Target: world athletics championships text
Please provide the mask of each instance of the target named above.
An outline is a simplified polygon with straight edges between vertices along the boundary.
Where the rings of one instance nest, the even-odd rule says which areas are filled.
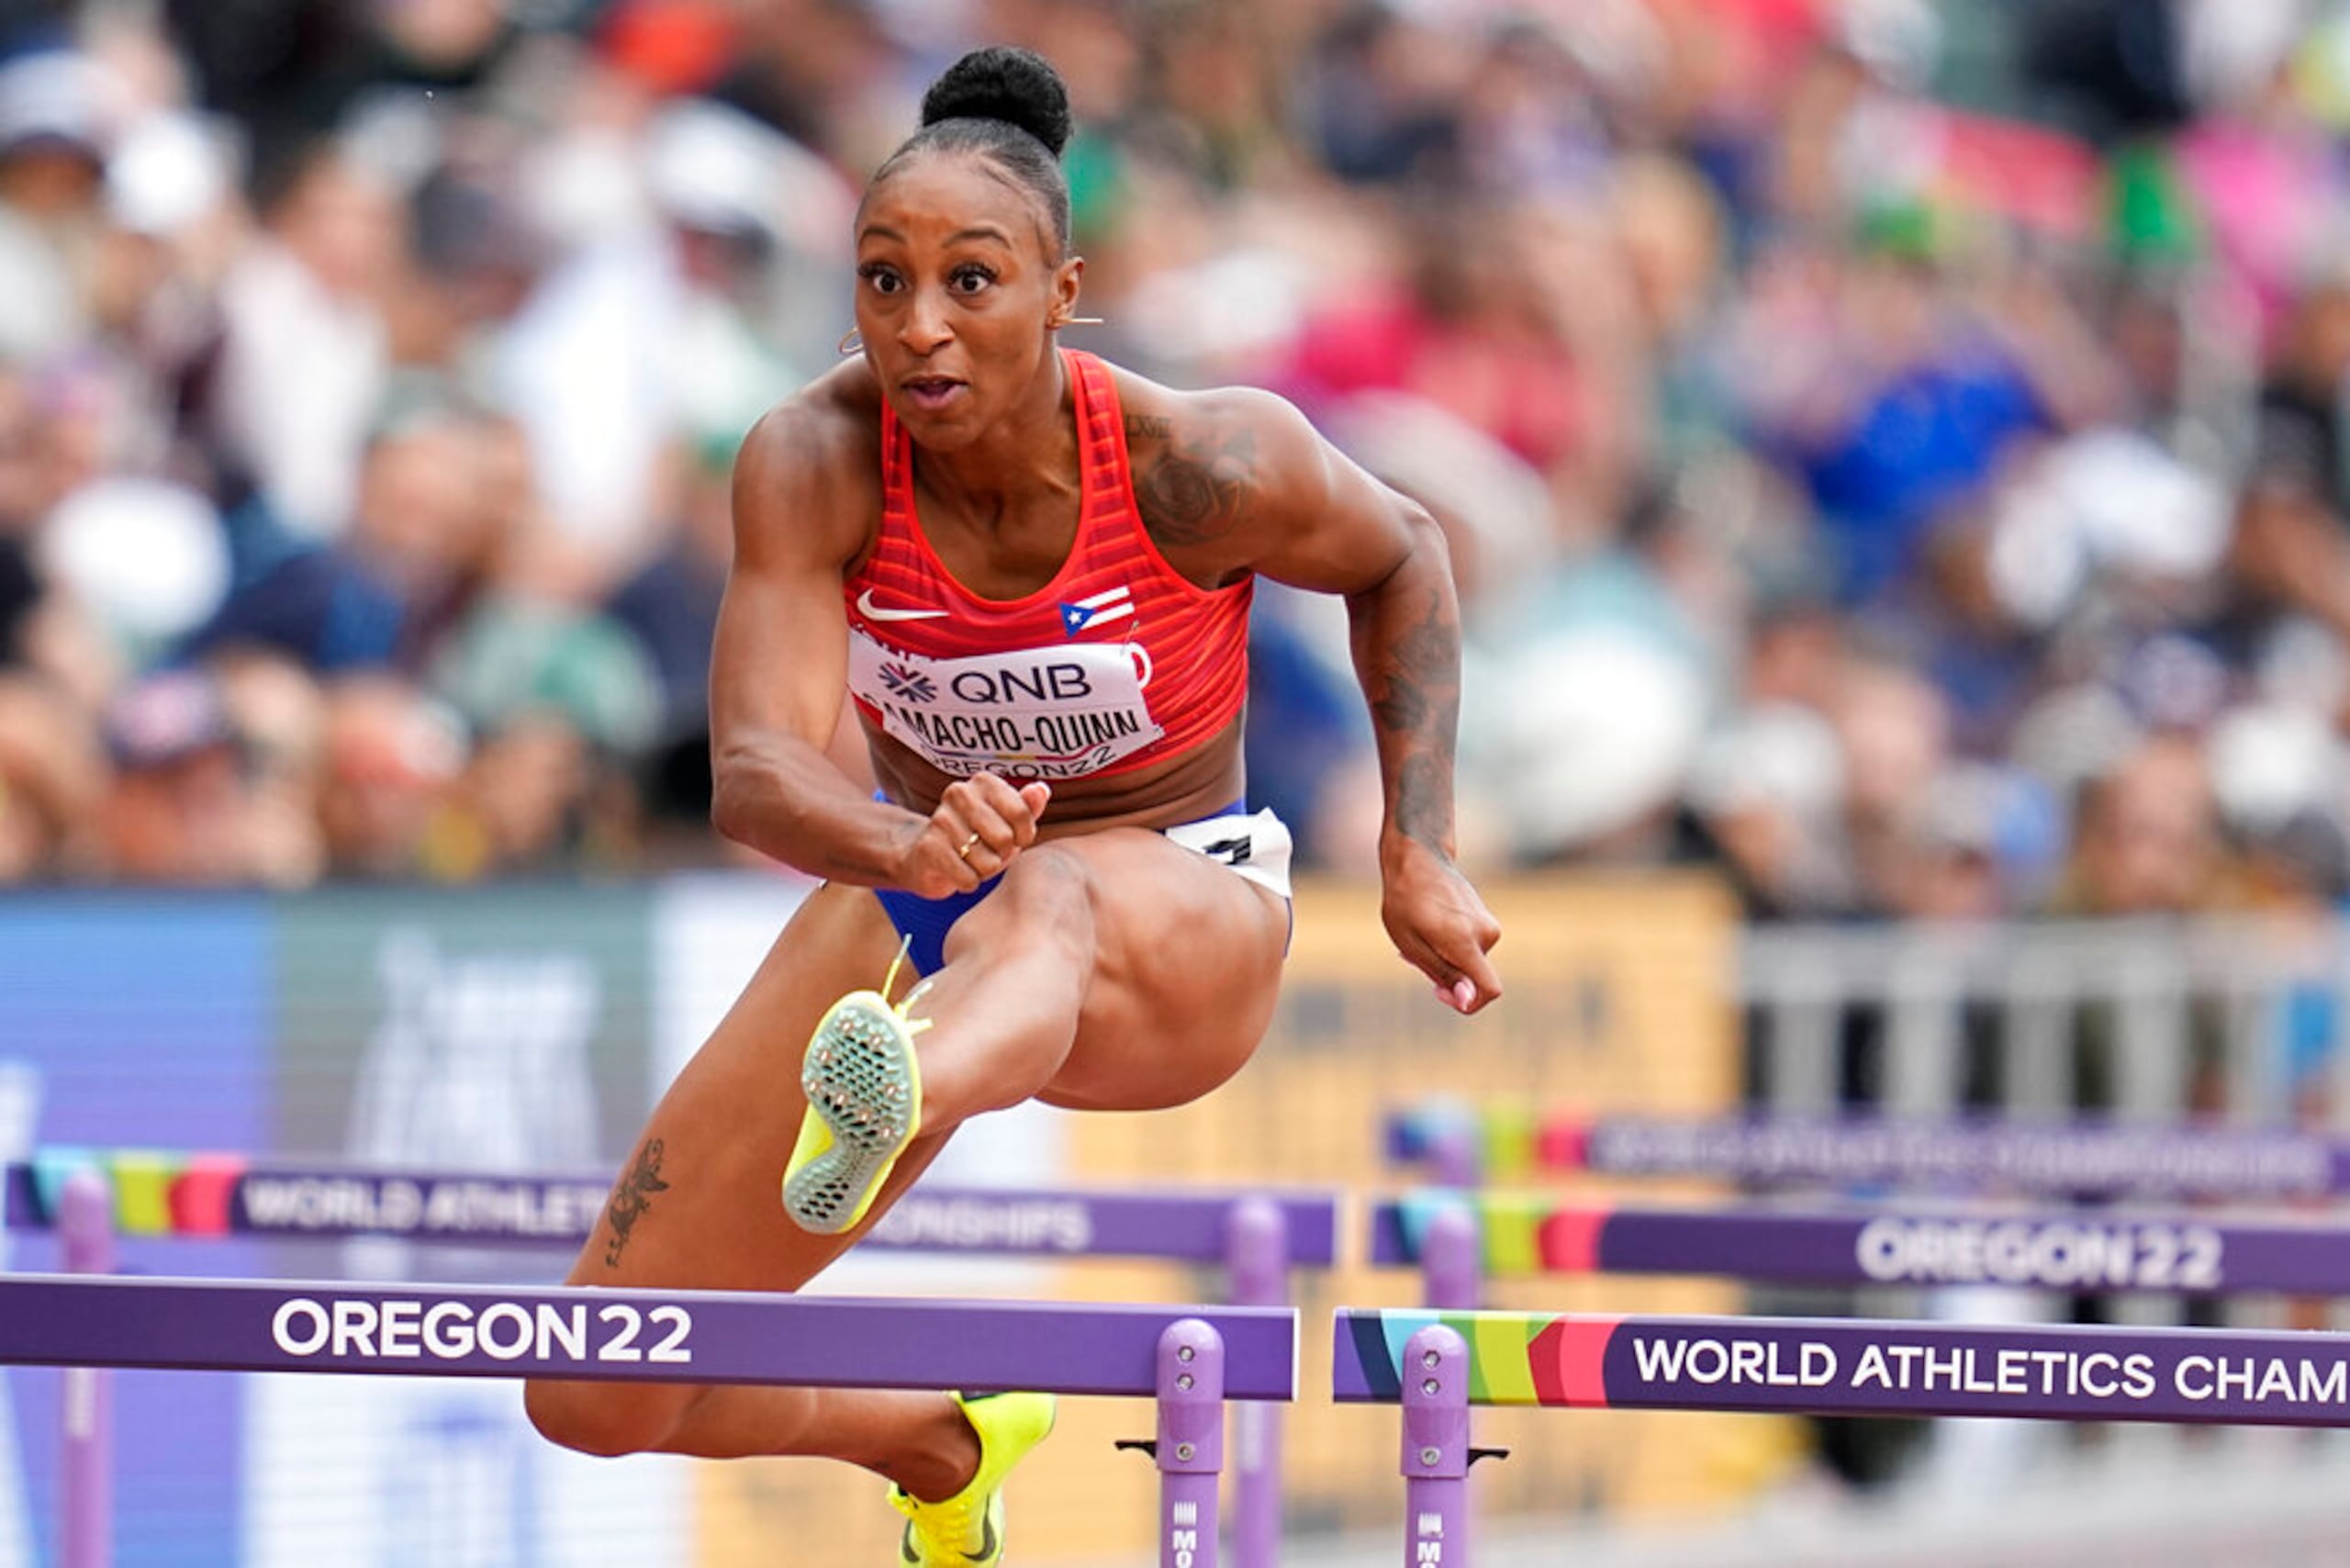
[[[2146,1351],[1889,1343],[1865,1345],[1850,1362],[1830,1343],[1737,1338],[1634,1336],[1631,1358],[1639,1381],[1650,1388],[1749,1386],[1901,1394],[2149,1401],[2164,1393],[2191,1404],[2216,1400],[2245,1404],[2350,1405],[2350,1361],[2272,1354],[2215,1355],[2198,1352],[2177,1357],[2167,1367]]]
[[[1593,1126],[1583,1162],[1593,1170],[1613,1173],[1717,1175],[1766,1182],[1889,1182],[2010,1185],[2043,1192],[2075,1190],[2258,1195],[2316,1195],[2334,1190],[2334,1151],[2319,1138],[2111,1128],[2033,1129],[1924,1126],[1720,1122],[1684,1124],[1608,1119]]]

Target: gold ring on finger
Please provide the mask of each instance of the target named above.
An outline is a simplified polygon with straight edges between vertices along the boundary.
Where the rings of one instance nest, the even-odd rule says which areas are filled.
[[[981,842],[981,834],[974,831],[958,848],[957,853],[958,857],[967,860],[975,847]]]

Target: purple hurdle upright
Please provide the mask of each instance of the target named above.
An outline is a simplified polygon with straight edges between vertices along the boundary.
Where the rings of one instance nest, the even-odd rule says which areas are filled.
[[[1423,1243],[1425,1305],[1435,1312],[1474,1312],[1482,1304],[1483,1286],[1482,1228],[1474,1209],[1464,1200],[1441,1203],[1428,1220]],[[1450,1509],[1450,1561],[1463,1561],[1471,1549],[1472,1521],[1464,1482],[1456,1488]],[[1472,1422],[1464,1404],[1459,1417],[1461,1474],[1465,1474]],[[1405,1419],[1407,1466],[1413,1452],[1411,1412],[1407,1406]],[[1441,1550],[1429,1562],[1444,1561],[1446,1553]],[[1416,1522],[1420,1513],[1416,1509],[1406,1517]],[[1427,1479],[1440,1484],[1440,1477],[1431,1473]]]
[[[1439,1311],[1472,1311],[1480,1305],[1483,1272],[1479,1222],[1473,1210],[1466,1201],[1441,1202],[1428,1220],[1421,1249],[1426,1306]]]
[[[1404,1361],[1401,1461],[1405,1484],[1405,1540],[1404,1562],[1407,1568],[1467,1562],[1470,1528],[1467,1474],[1471,1463],[1469,1397],[1470,1352],[1465,1339],[1451,1327],[1438,1323],[1416,1331],[1407,1341]]]
[[[1267,1402],[1238,1402],[1233,1415],[1236,1458],[1232,1535],[1236,1568],[1272,1568],[1279,1561],[1283,1522],[1281,1495],[1283,1448],[1280,1406]],[[1288,1226],[1280,1207],[1261,1196],[1251,1196],[1236,1204],[1227,1222],[1228,1294],[1234,1305],[1277,1307],[1288,1305],[1290,1257]]]
[[[1169,1325],[1160,1335],[1157,1361],[1158,1422],[1154,1457],[1160,1473],[1160,1568],[1217,1568],[1219,1530],[1218,1500],[1224,1446],[1225,1346],[1216,1330],[1199,1319],[1187,1318]]]
[[[62,1509],[59,1522],[60,1568],[107,1568],[112,1562],[112,1407],[110,1373],[101,1367],[77,1366],[62,1370]],[[84,1170],[69,1177],[60,1196],[59,1226],[63,1268],[74,1274],[110,1274],[116,1266],[111,1188],[102,1176]]]

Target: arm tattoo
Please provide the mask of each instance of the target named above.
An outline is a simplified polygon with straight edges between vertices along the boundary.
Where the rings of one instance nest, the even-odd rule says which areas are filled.
[[[1401,630],[1386,651],[1381,687],[1372,699],[1374,716],[1383,729],[1406,733],[1420,740],[1434,738],[1446,742],[1458,730],[1459,633],[1452,622],[1442,614],[1440,602],[1431,599],[1417,623]],[[1440,735],[1430,735],[1431,723],[1442,726]]]
[[[1451,790],[1449,767],[1443,758],[1424,751],[1409,756],[1400,769],[1394,815],[1398,831],[1414,841],[1442,849],[1451,836]]]
[[[665,1153],[664,1139],[648,1139],[639,1152],[635,1166],[619,1180],[608,1206],[607,1216],[612,1234],[605,1254],[606,1266],[616,1268],[635,1226],[651,1208],[651,1194],[667,1191],[670,1185],[659,1178]]]
[[[1196,546],[1224,536],[1240,522],[1248,498],[1248,480],[1255,466],[1255,437],[1243,422],[1228,421],[1207,432],[1211,439],[1177,438],[1170,419],[1129,414],[1125,420],[1128,442],[1142,440],[1155,443],[1161,449],[1147,468],[1136,468],[1133,487],[1138,510],[1153,542],[1163,548]]]
[[[1382,757],[1389,762],[1392,779],[1391,819],[1393,829],[1409,838],[1446,850],[1451,836],[1452,752],[1459,722],[1459,633],[1444,597],[1431,594],[1416,622],[1400,626],[1383,647],[1369,644],[1368,692]]]

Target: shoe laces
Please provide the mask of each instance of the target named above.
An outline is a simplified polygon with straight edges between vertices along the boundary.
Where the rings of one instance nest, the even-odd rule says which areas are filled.
[[[894,1013],[904,1025],[910,1037],[931,1028],[934,1021],[926,1017],[918,1019],[911,1016],[910,1010],[930,987],[931,977],[920,978],[901,1002],[892,1002],[890,999],[899,973],[909,958],[912,938],[910,934],[901,937],[900,947],[888,967],[878,992],[885,1005]]]

